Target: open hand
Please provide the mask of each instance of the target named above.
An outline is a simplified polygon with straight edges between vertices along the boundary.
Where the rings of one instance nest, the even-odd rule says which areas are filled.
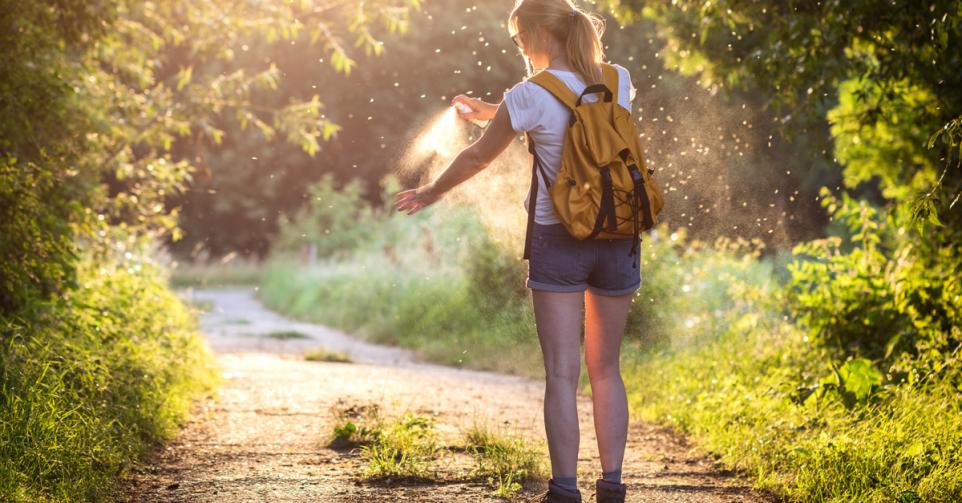
[[[411,189],[400,192],[396,194],[395,207],[398,211],[406,211],[408,215],[412,215],[437,201],[441,196],[436,193],[431,185],[425,185],[415,189]]]

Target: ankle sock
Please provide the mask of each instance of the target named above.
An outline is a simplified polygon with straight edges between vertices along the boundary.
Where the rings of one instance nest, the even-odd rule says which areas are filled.
[[[576,492],[580,492],[577,486],[577,476],[572,476],[570,477],[552,477],[552,478],[556,484],[568,490]]]
[[[607,472],[602,471],[602,479],[609,481],[621,483],[621,469],[611,471]]]

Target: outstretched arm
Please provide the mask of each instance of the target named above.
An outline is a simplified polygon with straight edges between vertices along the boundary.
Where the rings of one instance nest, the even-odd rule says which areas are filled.
[[[396,196],[395,206],[398,211],[406,211],[409,216],[433,203],[452,188],[465,181],[484,169],[507,148],[516,135],[512,127],[507,107],[502,104],[498,108],[491,123],[477,141],[462,150],[439,176],[431,182],[418,188],[399,192]]]

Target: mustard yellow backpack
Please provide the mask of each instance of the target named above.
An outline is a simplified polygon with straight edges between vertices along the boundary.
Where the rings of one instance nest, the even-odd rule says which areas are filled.
[[[549,71],[541,71],[528,80],[545,88],[568,108],[571,114],[564,140],[560,168],[555,180],[548,188],[557,215],[569,233],[577,239],[619,239],[635,238],[630,255],[636,254],[641,231],[652,229],[664,204],[663,193],[652,177],[653,171],[646,167],[638,133],[628,110],[618,105],[618,71],[611,64],[602,64],[603,83],[588,86],[579,97]],[[533,156],[528,222],[523,259],[528,259],[539,182],[536,171],[540,168],[546,183],[547,178],[536,153],[533,138],[527,134],[528,147]],[[604,97],[593,102],[582,102],[585,95],[602,92]]]

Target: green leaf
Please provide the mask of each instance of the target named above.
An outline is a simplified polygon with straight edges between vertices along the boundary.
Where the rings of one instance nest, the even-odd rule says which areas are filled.
[[[863,401],[870,396],[874,388],[881,385],[882,379],[881,373],[875,369],[871,361],[863,358],[857,358],[847,362],[837,371],[841,379],[845,390],[853,394],[858,401]]]
[[[181,69],[178,74],[178,79],[176,87],[177,91],[181,91],[192,79],[192,66],[190,66]]]

